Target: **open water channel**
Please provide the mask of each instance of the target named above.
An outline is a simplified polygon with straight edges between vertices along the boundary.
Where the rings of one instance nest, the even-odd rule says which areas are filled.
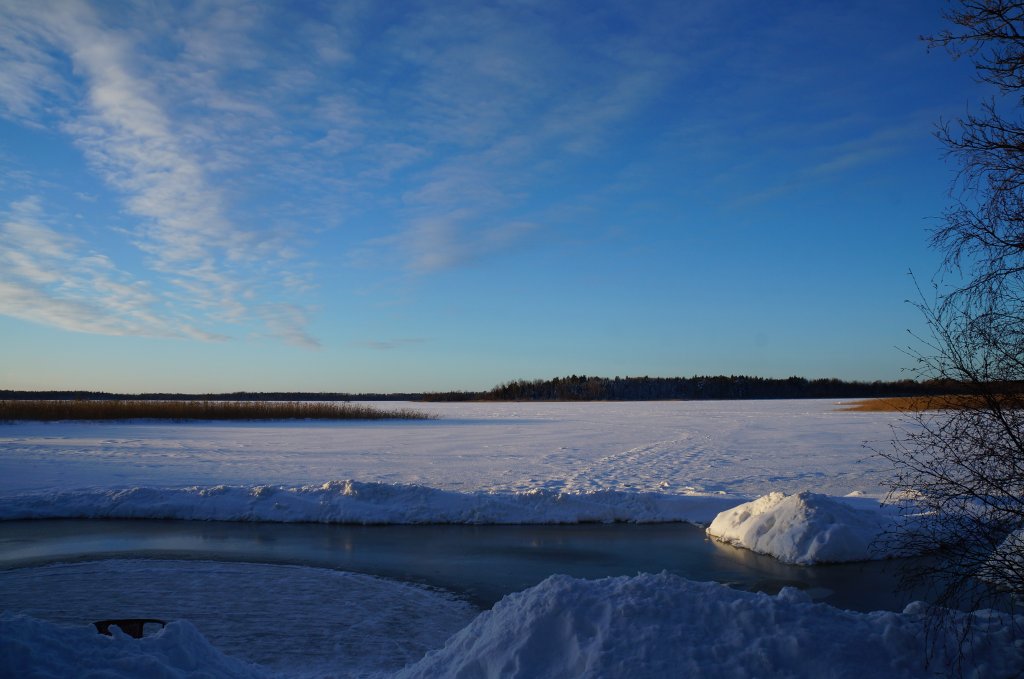
[[[701,528],[686,524],[459,525],[367,526],[301,523],[252,523],[164,520],[37,520],[0,522],[0,584],[3,572],[55,563],[115,558],[179,559],[305,565],[367,574],[428,585],[457,593],[481,608],[488,608],[503,596],[529,587],[556,573],[589,578],[667,571],[693,580],[722,582],[741,589],[774,593],[786,585],[806,590],[814,600],[853,610],[901,610],[915,595],[899,590],[896,562],[872,562],[806,567],[786,565],[771,558],[709,540]]]

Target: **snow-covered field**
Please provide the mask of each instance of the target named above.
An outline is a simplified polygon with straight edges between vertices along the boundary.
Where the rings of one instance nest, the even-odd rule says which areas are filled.
[[[691,521],[709,525],[721,511],[717,536],[798,563],[866,557],[866,537],[885,521],[876,501],[883,496],[887,468],[863,443],[885,446],[898,415],[842,412],[827,400],[746,402],[411,404],[441,420],[361,423],[22,423],[0,426],[0,519],[43,517],[125,517],[414,523],[455,522]],[[588,581],[557,577],[506,599],[456,632],[471,617],[456,599],[412,585],[327,571],[255,566],[244,578],[268,592],[292,579],[314,582],[310,594],[271,599],[273,616],[301,620],[305,611],[343,608],[347,615],[329,615],[338,644],[314,643],[317,653],[291,653],[253,626],[251,639],[236,645],[209,631],[201,606],[195,626],[182,620],[143,640],[100,637],[89,629],[56,627],[75,618],[38,603],[0,601],[9,611],[0,621],[0,673],[108,670],[111,676],[206,669],[223,676],[295,675],[362,676],[392,672],[430,647],[437,649],[401,671],[405,676],[661,676],[666,674],[740,676],[927,676],[944,665],[940,656],[925,670],[920,611],[864,615],[814,604],[792,589],[772,597],[690,582],[668,575]],[[155,580],[206,583],[204,591],[219,593],[218,578],[233,578],[225,564],[215,564],[196,577],[194,562],[126,562],[115,565],[131,575],[113,590],[144,593]],[[71,606],[55,589],[83,576],[81,569],[106,567],[79,564],[0,572],[0,592],[33,592],[63,611]],[[1024,669],[1024,647],[1001,632],[988,638],[994,645],[967,656],[978,676],[1013,676]],[[391,606],[408,602],[407,624],[336,627],[368,610],[386,619]],[[984,614],[975,627],[1009,630],[1006,620]],[[352,659],[345,646],[376,650]]]

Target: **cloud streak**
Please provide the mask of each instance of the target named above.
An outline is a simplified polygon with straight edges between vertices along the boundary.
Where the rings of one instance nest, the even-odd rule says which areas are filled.
[[[32,197],[12,205],[0,225],[0,313],[73,331],[99,334],[177,337],[212,340],[219,337],[194,327],[184,319],[176,318],[165,310],[165,316],[155,312],[159,301],[148,285],[115,268],[106,257],[89,249],[84,243],[63,235],[46,225],[38,199]]]
[[[427,340],[423,338],[398,338],[387,340],[371,340],[358,343],[361,346],[380,351],[391,351],[409,346],[413,346],[425,343]]]
[[[396,253],[407,271],[419,275],[461,266],[520,247],[531,233],[551,228],[535,201],[546,185],[596,159],[622,123],[661,98],[683,74],[677,44],[666,37],[686,19],[668,4],[656,10],[660,24],[643,18],[646,12],[600,5],[585,9],[557,5],[522,7],[458,3],[415,5],[395,22],[375,51],[384,54],[392,72],[400,74],[399,86],[378,94],[382,107],[401,112],[401,138],[394,130],[373,124],[373,116],[362,115],[361,121],[376,137],[403,143],[419,152],[411,157],[421,161],[405,184],[394,237],[366,239],[359,249],[359,259],[391,247],[376,258],[387,262]],[[649,24],[637,35],[607,40],[606,23],[628,25],[638,22]],[[577,198],[570,194],[558,197],[563,202]]]
[[[403,248],[407,251],[408,267],[416,273],[429,273],[472,263],[496,253],[504,251],[518,243],[537,228],[536,224],[525,222],[513,222],[486,227],[475,226],[472,230],[466,225],[475,221],[477,216],[467,211],[457,211],[450,213],[426,218],[416,223],[402,236]]]
[[[823,108],[811,88],[815,65],[783,53],[795,37],[809,34],[797,11],[763,23],[755,10],[739,17],[758,40],[736,40],[737,7],[724,3],[515,3],[443,2],[291,4],[236,0],[166,4],[38,1],[0,4],[0,114],[9,122],[69,140],[112,194],[75,203],[89,223],[79,227],[61,208],[60,197],[102,194],[95,186],[31,188],[2,198],[8,204],[33,194],[40,213],[30,221],[15,215],[5,223],[13,239],[5,251],[7,313],[69,328],[98,328],[107,333],[174,335],[180,325],[189,336],[277,338],[293,346],[316,347],[311,327],[336,290],[396,285],[426,290],[425,277],[491,261],[539,244],[583,242],[589,215],[629,222],[632,206],[707,200],[701,193],[718,180],[730,205],[828,180],[882,160],[896,141],[871,135],[872,120],[834,132],[849,103],[833,92]],[[72,275],[57,270],[72,254],[90,263]],[[649,228],[641,221],[622,227],[636,240]],[[87,313],[106,313],[112,319],[87,321]],[[762,57],[770,68],[749,67]],[[675,203],[665,213],[685,212]]]
[[[163,64],[148,68],[142,47],[148,37],[137,30],[115,30],[105,25],[98,13],[85,3],[67,2],[52,6],[40,4],[4,8],[5,17],[14,23],[1,33],[7,61],[21,66],[1,79],[0,96],[10,116],[46,122],[42,104],[53,93],[78,92],[78,98],[61,107],[56,124],[71,137],[100,176],[123,196],[125,208],[138,219],[131,241],[146,257],[152,276],[177,288],[173,297],[199,325],[214,327],[261,320],[270,333],[292,342],[306,334],[291,324],[307,322],[295,304],[264,304],[257,309],[242,294],[272,278],[292,278],[256,231],[239,228],[227,213],[228,200],[204,167],[203,154],[195,140],[216,138],[216,129],[199,133],[174,119],[158,85],[172,81]],[[157,303],[156,296],[135,297],[130,315],[140,323],[83,323],[80,314],[68,314],[79,320],[59,327],[110,331],[127,334],[166,334],[150,319],[144,323],[142,308]],[[201,45],[187,46],[203,60],[242,60],[240,50],[231,51],[205,34]],[[126,301],[125,290],[100,277],[83,276],[77,284],[91,284],[94,300],[108,294],[116,306]],[[38,280],[42,272],[27,269],[55,264],[61,257],[29,260],[30,248],[14,252],[11,247],[6,256],[20,262],[23,282],[31,272]],[[10,304],[25,318],[27,293],[8,290]],[[221,332],[186,330],[187,335],[203,338],[221,338]],[[70,63],[71,75],[55,67],[62,55]],[[36,314],[33,319],[56,324],[50,316]],[[239,20],[239,13],[230,13],[220,21]],[[33,300],[49,290],[36,287]],[[10,222],[7,228],[16,229],[24,222]],[[313,346],[309,337],[298,343]],[[194,70],[198,83],[202,71]]]
[[[237,196],[289,190],[296,201],[278,205],[272,229],[280,243],[300,221],[337,229],[347,215],[380,210],[380,196],[390,196],[388,232],[342,237],[353,253],[399,264],[406,272],[422,275],[492,257],[523,244],[531,232],[545,230],[543,216],[528,204],[539,187],[599,153],[618,125],[659,97],[679,74],[679,55],[670,35],[683,16],[668,5],[657,8],[658,22],[628,8],[596,6],[583,12],[571,7],[531,8],[471,3],[412,3],[399,12],[387,7],[355,4],[309,16],[258,3],[228,0],[212,5],[197,3],[157,15],[131,6],[124,31],[111,29],[101,6],[70,3],[13,13],[32,39],[7,40],[48,75],[44,90],[33,90],[26,78],[18,78],[8,110],[37,110],[42,94],[79,89],[83,113],[66,114],[60,122],[108,183],[122,192],[128,209],[141,220],[133,238],[157,274],[168,277],[195,306],[228,322],[265,316],[238,299],[247,268],[256,267],[267,232],[239,220]],[[638,34],[613,35],[603,42],[579,38],[607,23],[644,24]],[[265,40],[271,27],[309,37],[306,42]],[[56,78],[55,54],[69,60],[77,78]],[[169,44],[158,57],[142,49],[145,43]],[[284,309],[294,301],[277,300],[273,307]]]

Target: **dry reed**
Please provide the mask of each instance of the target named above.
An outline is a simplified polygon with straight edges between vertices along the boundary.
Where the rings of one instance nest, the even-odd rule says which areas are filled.
[[[891,397],[853,401],[841,404],[840,410],[851,412],[916,412],[946,410],[966,410],[983,408],[987,407],[987,402],[981,396],[957,395],[929,395],[925,396]]]
[[[293,420],[308,419],[331,420],[434,419],[432,415],[408,409],[379,409],[361,404],[329,402],[227,401],[207,401],[201,400],[177,401],[97,400],[2,400],[0,404],[0,421],[116,420],[151,419],[180,421],[195,420]]]

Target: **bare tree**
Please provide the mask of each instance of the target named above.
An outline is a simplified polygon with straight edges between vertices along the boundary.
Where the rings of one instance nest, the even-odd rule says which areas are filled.
[[[927,586],[938,604],[972,609],[996,605],[1016,607],[1024,596],[1024,294],[1024,1],[964,0],[945,14],[953,28],[926,39],[930,45],[973,60],[980,80],[995,86],[996,94],[962,119],[940,124],[938,136],[960,166],[942,222],[931,241],[945,256],[946,279],[935,283],[936,301],[920,303],[931,333],[924,350],[916,353],[920,377],[960,382],[963,395],[949,400],[942,411],[911,414],[901,437],[883,455],[896,465],[890,496],[913,499],[899,528],[890,537],[892,545],[907,552],[929,555],[903,571],[912,584]],[[964,628],[961,641],[970,633]]]

